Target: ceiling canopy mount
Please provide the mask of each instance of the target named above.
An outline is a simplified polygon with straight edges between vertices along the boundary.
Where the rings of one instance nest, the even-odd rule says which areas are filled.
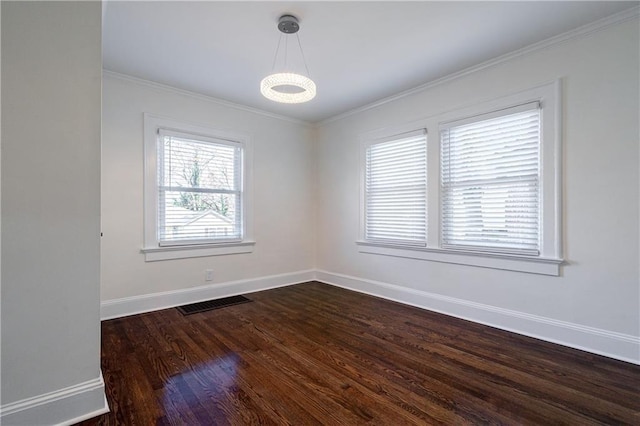
[[[299,31],[300,27],[298,21],[296,17],[292,15],[284,15],[279,18],[278,24],[278,28],[282,33],[289,34],[293,34]]]

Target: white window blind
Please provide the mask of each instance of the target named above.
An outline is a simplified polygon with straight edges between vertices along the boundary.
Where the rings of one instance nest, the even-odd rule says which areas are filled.
[[[531,255],[539,255],[540,243],[540,104],[536,102],[482,116],[450,123],[441,128],[441,149],[442,247],[473,249]]]
[[[365,220],[364,233],[365,240],[424,246],[426,241],[426,132],[424,129],[419,131],[400,135],[390,140],[370,144],[366,150],[365,195]]]
[[[160,246],[238,241],[242,239],[242,161],[243,149],[240,143],[187,134],[168,130],[159,129],[158,136],[158,241]]]

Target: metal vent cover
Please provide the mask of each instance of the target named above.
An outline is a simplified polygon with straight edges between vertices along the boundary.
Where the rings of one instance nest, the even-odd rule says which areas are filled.
[[[251,300],[243,296],[239,295],[218,299],[205,301],[176,307],[183,315],[188,315],[207,311],[244,303],[251,302]]]

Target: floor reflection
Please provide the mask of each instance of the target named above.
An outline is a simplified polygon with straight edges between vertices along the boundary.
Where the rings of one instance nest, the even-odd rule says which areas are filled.
[[[239,387],[236,381],[240,361],[240,357],[233,352],[220,357],[193,365],[189,369],[173,375],[167,380],[163,388],[162,405],[168,411],[180,412],[188,409],[196,412],[200,406],[207,405],[207,410],[211,410],[210,405],[225,399],[233,398],[238,391]]]

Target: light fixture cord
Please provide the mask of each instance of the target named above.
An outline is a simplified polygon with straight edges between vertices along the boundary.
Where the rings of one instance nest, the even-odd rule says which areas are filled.
[[[307,66],[306,60],[303,49],[301,45],[301,44],[298,32],[296,35],[298,43],[302,56],[304,65],[307,73],[307,77],[311,77],[309,70]]]
[[[281,32],[275,53],[272,68],[272,73],[275,69],[275,68],[279,51],[283,35]]]
[[[287,68],[287,64],[288,48],[288,39],[285,35],[285,48],[284,65],[284,69],[286,72]]]

